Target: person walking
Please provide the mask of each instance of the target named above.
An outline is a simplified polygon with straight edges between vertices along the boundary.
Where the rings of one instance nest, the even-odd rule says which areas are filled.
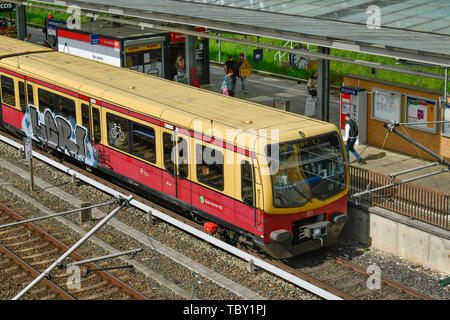
[[[234,60],[232,55],[230,55],[229,54],[228,59],[225,63],[225,71],[228,75],[231,69],[233,72],[232,80],[232,84],[233,90],[232,88],[233,96],[236,91],[237,75],[239,74],[239,70],[237,62],[235,61]]]
[[[248,92],[246,88],[246,78],[251,75],[251,70],[250,65],[247,60],[248,59],[244,59],[244,54],[240,52],[239,56],[238,67],[239,72],[238,76],[241,80],[242,89],[242,93],[246,94]]]
[[[226,74],[221,86],[222,93],[225,95],[233,96],[234,98],[234,94],[232,81],[234,72],[233,69],[230,69],[227,74]]]
[[[343,138],[345,146],[347,156],[347,160],[349,164],[350,163],[349,159],[349,150],[355,156],[359,164],[363,163],[362,159],[359,155],[354,148],[355,143],[358,135],[358,127],[356,121],[352,119],[351,118],[350,114],[346,114],[345,117],[345,124],[346,122],[345,129],[345,133]]]

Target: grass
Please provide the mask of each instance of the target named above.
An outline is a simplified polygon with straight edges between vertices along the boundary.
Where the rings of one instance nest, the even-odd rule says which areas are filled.
[[[292,76],[304,79],[308,79],[316,69],[308,70],[299,70],[295,69],[288,64],[289,54],[286,54],[282,59],[281,65],[276,56],[277,52],[264,50],[263,61],[257,62],[253,62],[253,50],[257,48],[252,46],[247,46],[247,58],[253,69]],[[400,83],[418,87],[444,91],[444,81],[425,77],[419,77],[411,75],[382,70],[376,70],[376,79]],[[331,61],[330,64],[331,79],[339,75],[349,74],[374,78],[371,67],[367,67]],[[352,59],[380,63],[386,65],[399,66],[395,63],[397,59],[335,49],[330,50],[331,55]],[[244,51],[243,46],[236,44],[222,41],[221,48],[222,63],[226,60],[229,55],[233,55],[237,59],[239,54]],[[286,42],[284,41],[264,38],[248,37],[249,40],[266,44],[270,44],[278,46],[283,46]],[[218,61],[218,53],[219,49],[217,40],[210,40],[210,56],[211,60]],[[445,74],[441,68],[430,69],[421,67],[407,68],[410,69]],[[309,46],[309,50],[313,52],[317,52],[317,46]],[[243,39],[243,36],[231,35],[224,35],[228,37]]]

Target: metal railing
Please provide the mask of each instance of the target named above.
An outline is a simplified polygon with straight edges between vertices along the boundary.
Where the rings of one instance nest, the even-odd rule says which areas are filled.
[[[405,183],[386,189],[374,192],[365,196],[361,200],[367,201],[370,205],[382,207],[407,216],[411,219],[416,219],[445,229],[450,230],[450,195],[446,194],[410,183]],[[393,180],[388,176],[365,169],[357,167],[350,166],[350,188],[349,197],[363,190],[371,189],[390,184],[399,180]]]

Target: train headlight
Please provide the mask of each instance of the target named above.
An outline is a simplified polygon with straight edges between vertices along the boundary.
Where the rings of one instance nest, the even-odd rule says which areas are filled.
[[[314,229],[313,230],[313,235],[312,233],[313,239],[316,239],[322,236],[322,228],[316,228]]]

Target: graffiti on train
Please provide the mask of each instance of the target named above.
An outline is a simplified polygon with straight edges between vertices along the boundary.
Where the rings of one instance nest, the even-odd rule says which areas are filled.
[[[43,112],[38,111],[36,107],[30,104],[24,117],[22,123],[22,129],[26,135],[48,147],[63,153],[89,165],[94,166],[96,165],[95,153],[88,136],[88,131],[85,127],[79,126],[71,116],[67,119],[61,115],[56,115],[52,110],[47,109]]]

